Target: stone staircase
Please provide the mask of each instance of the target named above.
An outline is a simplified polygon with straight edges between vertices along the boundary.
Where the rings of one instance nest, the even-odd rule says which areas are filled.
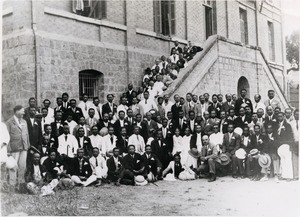
[[[281,107],[284,108],[290,107],[284,93],[279,84],[261,49],[257,47],[249,46],[243,46],[241,43],[232,41],[220,36],[215,35],[208,38],[203,45],[203,51],[199,52],[192,60],[188,62],[188,67],[180,70],[178,77],[168,89],[162,94],[168,94],[172,99],[175,94],[185,97],[186,93],[190,92],[199,95],[207,92],[211,94],[216,93],[222,93],[224,96],[226,93],[237,94],[238,90],[237,86],[239,77],[244,77],[248,79],[250,88],[249,96],[252,101],[255,93],[260,93],[263,101],[267,99],[267,91],[271,89],[275,90],[277,99],[281,102]]]

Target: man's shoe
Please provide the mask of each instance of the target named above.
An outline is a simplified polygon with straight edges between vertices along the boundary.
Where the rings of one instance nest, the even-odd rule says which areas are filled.
[[[241,175],[241,179],[245,179],[247,177],[245,175]]]
[[[102,181],[100,180],[99,179],[95,186],[96,187],[98,187],[102,185]]]
[[[232,175],[233,178],[237,179],[239,177],[236,175]]]
[[[274,176],[274,180],[277,184],[278,183],[280,182],[277,175]]]
[[[212,174],[210,180],[209,178],[208,182],[212,182],[216,181],[216,178],[215,174]]]

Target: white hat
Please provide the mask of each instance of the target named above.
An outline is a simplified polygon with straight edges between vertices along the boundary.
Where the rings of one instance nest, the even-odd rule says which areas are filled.
[[[148,182],[152,182],[156,181],[156,179],[152,172],[150,172],[147,176],[147,180]]]
[[[138,186],[143,186],[149,183],[147,182],[149,181],[145,180],[145,179],[142,175],[139,175],[135,177],[135,184]]]
[[[241,136],[243,132],[243,130],[239,127],[238,127],[234,129],[234,132]]]
[[[242,160],[246,158],[246,151],[242,148],[238,148],[240,149],[236,150],[235,154],[237,158]]]
[[[7,159],[6,164],[6,168],[9,169],[13,169],[18,167],[16,160],[11,156],[10,155]]]
[[[278,149],[277,151],[278,155],[282,158],[290,158],[291,156],[290,146],[287,144],[282,144]]]
[[[259,155],[258,161],[259,165],[263,168],[267,168],[270,167],[271,163],[271,157],[267,154],[263,154]]]

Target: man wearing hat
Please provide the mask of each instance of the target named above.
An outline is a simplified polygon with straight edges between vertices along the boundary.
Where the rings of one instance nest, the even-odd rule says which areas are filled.
[[[151,181],[153,182],[157,180],[157,179],[161,180],[162,178],[162,169],[161,171],[162,165],[160,161],[155,154],[152,153],[151,145],[146,145],[145,149],[145,153],[142,155],[145,159],[145,168],[147,172],[148,181],[151,182]]]
[[[16,185],[17,173],[18,175],[18,184],[24,183],[24,176],[25,172],[27,155],[27,151],[30,147],[30,143],[27,123],[23,118],[25,112],[23,106],[17,105],[14,109],[14,116],[9,119],[6,124],[10,137],[10,141],[7,147],[7,152],[12,155],[12,157],[16,160],[18,165],[18,169],[9,170],[9,183],[12,187]]]
[[[202,143],[203,145],[201,151],[201,155],[200,159],[203,163],[198,167],[197,171],[201,173],[209,171],[210,179],[207,181],[212,182],[216,180],[216,166],[217,168],[220,164],[220,160],[218,157],[218,150],[217,145],[212,145],[214,144],[210,143],[209,137],[206,135],[205,134],[202,138]]]
[[[115,183],[118,187],[121,184],[119,183],[135,185],[135,179],[134,181],[135,176],[141,175],[145,177],[146,178],[147,176],[145,168],[145,160],[143,156],[135,152],[135,146],[133,145],[129,145],[128,148],[128,153],[123,159],[123,169],[120,173],[117,182]]]
[[[229,123],[228,126],[228,133],[225,133],[223,138],[222,149],[222,153],[224,153],[228,155],[231,158],[232,162],[232,174],[233,178],[237,178],[238,171],[242,178],[244,178],[244,172],[243,161],[237,158],[235,155],[236,150],[240,148],[241,141],[241,137],[236,133],[232,131],[234,131],[234,125],[231,123]]]

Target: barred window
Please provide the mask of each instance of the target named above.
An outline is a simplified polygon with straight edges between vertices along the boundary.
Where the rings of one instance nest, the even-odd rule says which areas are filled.
[[[213,34],[213,18],[212,7],[205,5],[205,25],[206,39]],[[209,3],[210,5],[210,0]]]
[[[154,31],[159,34],[164,34],[162,35],[170,36],[175,34],[175,23],[176,25],[175,16],[175,1],[173,0],[155,0],[153,1],[154,5]]]
[[[101,82],[103,78],[102,73],[99,72],[94,70],[84,70],[79,72],[79,94],[81,97],[83,93],[87,94],[89,99],[91,99],[96,96],[99,96],[99,93],[101,89]]]

